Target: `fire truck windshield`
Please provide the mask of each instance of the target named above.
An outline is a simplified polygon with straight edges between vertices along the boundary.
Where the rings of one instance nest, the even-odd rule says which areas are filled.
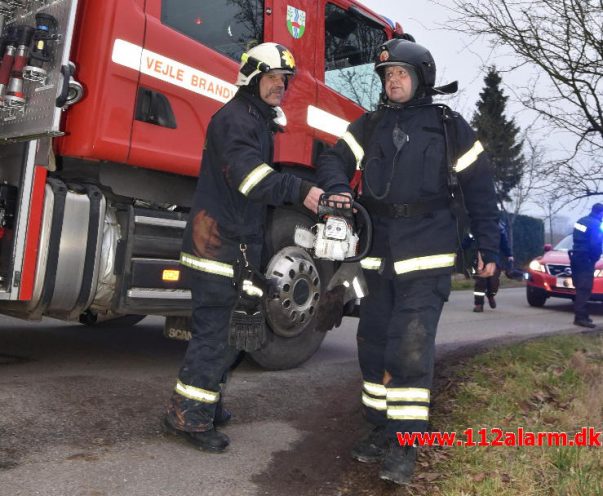
[[[246,47],[261,43],[263,39],[263,20],[264,2],[260,0],[241,0],[234,2],[227,0],[205,0],[201,3],[197,0],[162,0],[161,22],[196,40],[238,61]]]

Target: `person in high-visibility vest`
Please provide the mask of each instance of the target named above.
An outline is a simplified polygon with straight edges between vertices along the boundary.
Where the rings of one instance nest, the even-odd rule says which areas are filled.
[[[577,290],[574,302],[574,324],[581,327],[592,328],[596,327],[588,313],[587,305],[592,293],[595,265],[601,256],[603,235],[601,224],[603,217],[603,204],[595,203],[588,215],[581,218],[574,224],[573,235],[573,246],[569,253],[573,284]]]

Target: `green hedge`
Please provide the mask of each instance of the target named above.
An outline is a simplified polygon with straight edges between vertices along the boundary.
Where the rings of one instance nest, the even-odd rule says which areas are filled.
[[[533,258],[542,254],[545,241],[544,234],[544,222],[540,219],[524,215],[516,215],[513,224],[512,246],[516,267],[522,267],[530,262]]]

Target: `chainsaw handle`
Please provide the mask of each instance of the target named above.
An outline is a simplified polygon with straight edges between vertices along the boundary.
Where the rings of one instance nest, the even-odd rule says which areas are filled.
[[[365,245],[362,251],[358,254],[354,256],[344,259],[343,262],[346,263],[358,262],[365,257],[369,253],[372,243],[372,222],[367,210],[364,206],[354,200],[352,203],[352,208],[359,212],[363,219],[366,226],[366,240]]]

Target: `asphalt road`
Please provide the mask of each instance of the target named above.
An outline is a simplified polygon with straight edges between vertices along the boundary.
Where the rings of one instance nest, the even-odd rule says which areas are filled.
[[[359,395],[360,378],[355,354],[355,319],[346,319],[341,328],[330,332],[318,353],[303,366],[291,371],[266,372],[245,361],[235,372],[228,386],[225,405],[234,412],[234,419],[224,430],[233,441],[226,455],[204,454],[161,432],[160,421],[185,349],[185,344],[162,338],[163,319],[149,317],[132,328],[88,328],[47,319],[36,324],[0,316],[0,496],[115,496],[306,495],[375,494],[361,488],[349,493],[344,478],[357,467],[348,457],[349,449],[362,428]],[[520,339],[544,333],[584,331],[572,326],[571,301],[549,300],[543,309],[528,308],[523,288],[501,290],[498,309],[473,314],[471,291],[454,292],[445,308],[438,336],[438,360],[451,359],[451,352],[483,343]],[[603,325],[603,305],[592,304],[592,317]]]

